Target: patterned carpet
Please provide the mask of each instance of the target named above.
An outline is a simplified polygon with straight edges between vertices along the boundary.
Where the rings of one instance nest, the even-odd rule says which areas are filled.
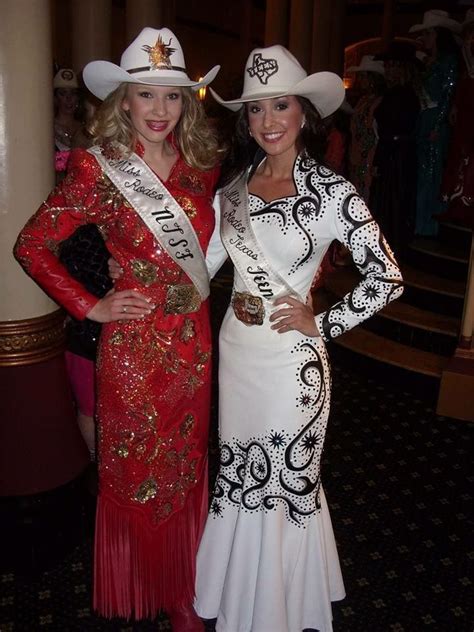
[[[351,355],[333,346],[330,350],[334,369],[333,406],[324,455],[323,482],[330,506],[348,597],[333,606],[335,632],[412,632],[425,629],[440,632],[471,632],[474,628],[473,572],[474,552],[472,509],[472,472],[473,425],[436,416],[432,404],[434,390],[427,384],[422,392],[416,382],[399,380],[399,374],[355,363]],[[49,523],[43,520],[40,500],[35,513],[33,500],[22,524],[14,523],[20,509],[11,501],[2,501],[0,519],[6,528],[0,566],[0,632],[87,632],[148,632],[169,629],[166,617],[153,622],[131,623],[98,619],[91,612],[91,568],[93,501],[80,480],[63,490],[64,503],[58,507],[58,494],[53,501],[56,510],[48,512]],[[211,473],[215,475],[217,459],[215,428],[211,443]]]

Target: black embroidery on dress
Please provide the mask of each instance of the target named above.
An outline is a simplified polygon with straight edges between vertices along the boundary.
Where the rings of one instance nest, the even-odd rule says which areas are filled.
[[[385,262],[375,255],[373,251],[367,244],[364,248],[365,252],[365,256],[363,261],[358,264],[360,269],[365,273],[368,271],[369,267],[373,264],[377,265],[384,274],[387,269]]]
[[[292,216],[295,223],[305,236],[305,240],[307,244],[306,248],[306,252],[301,259],[292,265],[290,273],[292,273],[299,267],[308,261],[314,253],[314,245],[311,236],[308,231],[303,225],[299,217],[307,218],[306,214],[309,208],[316,219],[321,208],[316,204],[314,199],[308,196],[301,196],[294,204],[291,211]]]
[[[344,200],[342,207],[342,214],[345,220],[353,227],[349,229],[347,236],[347,240],[350,246],[351,244],[352,236],[356,231],[362,227],[375,222],[374,222],[373,218],[369,217],[362,220],[357,220],[350,214],[350,210],[351,202],[355,200],[363,203],[360,197],[357,193],[349,193]]]
[[[335,175],[331,170],[321,165],[317,165],[314,161],[313,165],[314,167],[313,172],[308,175],[306,179],[306,185],[309,191],[316,195],[321,199],[321,195],[313,183],[312,178],[314,173],[319,177],[318,185],[323,188],[326,195],[332,196],[331,188],[347,183],[344,178],[340,178],[334,179]],[[329,182],[325,182],[324,180],[330,180]]]
[[[286,214],[280,207],[281,203],[277,201],[264,206],[264,208],[260,210],[251,212],[249,216],[254,217],[262,216],[270,214],[275,214],[281,218],[284,228],[287,224],[287,218]]]
[[[247,511],[270,510],[282,502],[286,507],[288,519],[299,526],[305,526],[305,519],[320,508],[319,497],[320,481],[319,466],[324,434],[319,432],[316,423],[320,420],[327,398],[329,381],[325,380],[323,359],[315,345],[305,340],[296,346],[294,352],[302,355],[301,366],[296,378],[303,389],[311,389],[315,391],[309,398],[305,411],[311,406],[310,418],[288,445],[283,431],[272,430],[263,438],[252,438],[247,445],[235,440],[221,445],[220,471],[217,478],[210,512],[213,517],[220,517],[227,504],[238,505]],[[297,397],[300,402],[304,394]],[[306,411],[301,415],[308,416]]]
[[[340,301],[333,305],[331,309],[326,311],[323,320],[323,330],[324,336],[328,339],[335,337],[342,334],[346,330],[345,324],[341,321],[336,320],[332,322],[330,321],[330,317],[333,319],[337,317],[337,311],[343,313],[345,305],[343,301]]]
[[[269,440],[273,448],[279,448],[283,447],[286,443],[283,433],[274,432],[270,435]]]

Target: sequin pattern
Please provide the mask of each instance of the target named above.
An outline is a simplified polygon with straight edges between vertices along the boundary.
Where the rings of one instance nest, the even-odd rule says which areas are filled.
[[[133,289],[147,297],[154,308],[150,316],[132,321],[121,321],[104,324],[97,360],[100,490],[120,504],[142,511],[153,525],[157,525],[182,507],[188,493],[202,473],[205,462],[210,386],[211,342],[207,302],[194,304],[192,314],[166,313],[166,302],[170,285],[193,286],[188,277],[167,254],[110,181],[102,173],[94,158],[84,150],[74,150],[71,155],[68,175],[23,229],[16,246],[16,255],[20,262],[48,293],[78,318],[84,317],[97,300],[67,274],[55,256],[56,244],[70,235],[83,223],[97,223],[107,238],[108,249],[124,270],[123,276],[116,284],[116,290]],[[166,185],[176,200],[184,200],[184,207],[205,252],[214,227],[214,216],[211,202],[216,172],[200,173],[179,160]]]

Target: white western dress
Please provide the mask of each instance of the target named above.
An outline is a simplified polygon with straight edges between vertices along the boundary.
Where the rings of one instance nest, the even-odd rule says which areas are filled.
[[[216,632],[300,632],[308,627],[323,632],[332,630],[331,601],[342,599],[345,594],[329,512],[321,484],[320,466],[330,406],[331,378],[325,342],[355,326],[402,293],[399,268],[364,203],[348,181],[301,155],[295,162],[293,175],[297,194],[268,203],[255,196],[249,195],[250,223],[269,263],[301,297],[306,297],[326,251],[334,238],[347,245],[364,279],[343,300],[315,319],[322,337],[308,337],[296,331],[280,334],[271,329],[268,316],[274,308],[269,307],[263,325],[248,326],[237,319],[232,308],[228,308],[220,333],[219,410],[220,468],[198,557],[197,568],[196,610],[202,618],[217,618]],[[249,291],[235,271],[234,292]]]

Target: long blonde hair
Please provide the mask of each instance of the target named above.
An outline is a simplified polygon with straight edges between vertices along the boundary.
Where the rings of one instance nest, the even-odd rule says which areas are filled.
[[[180,87],[183,100],[183,110],[180,118],[173,132],[173,142],[178,148],[185,162],[192,167],[201,170],[209,170],[217,164],[218,158],[218,147],[217,136],[208,123],[201,103],[197,100],[196,95],[190,88]],[[123,83],[105,99],[88,127],[89,132],[93,139],[94,144],[105,144],[117,142],[125,146],[129,153],[133,153],[137,139],[130,118],[122,106],[129,84]]]

